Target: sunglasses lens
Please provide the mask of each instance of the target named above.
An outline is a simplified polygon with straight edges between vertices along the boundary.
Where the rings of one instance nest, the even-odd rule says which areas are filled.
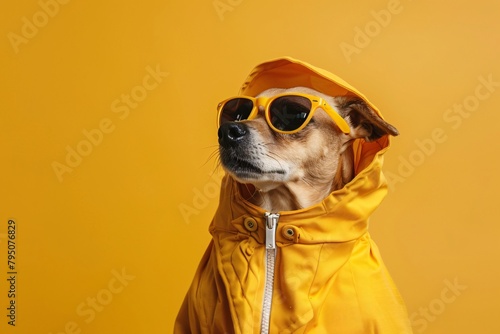
[[[229,122],[238,121],[244,120],[248,118],[253,108],[253,101],[249,99],[245,98],[235,98],[228,101],[223,105],[220,116],[220,124]]]
[[[270,104],[270,121],[275,128],[282,131],[294,131],[303,125],[307,118],[311,110],[312,105],[311,101],[307,98],[299,96],[284,96],[276,99]]]

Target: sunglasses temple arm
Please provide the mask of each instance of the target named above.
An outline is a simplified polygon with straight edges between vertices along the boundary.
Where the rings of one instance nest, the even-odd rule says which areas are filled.
[[[348,124],[345,120],[340,114],[336,112],[336,110],[327,103],[324,104],[325,110],[330,116],[334,121],[341,131],[346,134],[350,133],[350,128]]]

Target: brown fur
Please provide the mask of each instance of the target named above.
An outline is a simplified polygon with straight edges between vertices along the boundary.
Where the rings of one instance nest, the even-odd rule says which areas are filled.
[[[293,134],[280,134],[275,132],[266,124],[261,107],[257,118],[243,121],[248,132],[237,147],[220,147],[222,166],[230,175],[243,185],[249,201],[271,212],[295,210],[307,207],[321,201],[333,191],[341,188],[354,177],[354,168],[352,142],[362,137],[369,142],[387,134],[398,135],[397,129],[383,120],[360,99],[353,97],[330,97],[308,88],[298,87],[289,89],[269,89],[258,95],[267,97],[286,92],[294,92],[305,93],[322,97],[347,121],[351,129],[350,134],[343,134],[324,110],[317,110],[311,122],[300,132]],[[256,166],[249,174],[243,166]],[[226,134],[219,132],[219,140]]]

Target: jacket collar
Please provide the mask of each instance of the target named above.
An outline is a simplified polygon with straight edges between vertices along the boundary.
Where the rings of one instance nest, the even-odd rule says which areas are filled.
[[[299,210],[279,212],[280,216],[278,225],[277,242],[284,244],[291,243],[312,244],[330,242],[345,242],[355,240],[367,232],[369,218],[387,194],[387,183],[381,171],[383,160],[383,155],[389,147],[389,137],[384,137],[373,143],[367,143],[362,140],[354,144],[356,174],[355,178],[341,189],[333,192],[321,202],[310,207]],[[263,242],[265,235],[264,219],[265,211],[244,199],[240,191],[240,184],[227,175],[223,179],[219,207],[210,227],[211,233],[226,232],[253,236],[259,242]],[[253,221],[257,227],[252,230],[247,227],[249,219]]]

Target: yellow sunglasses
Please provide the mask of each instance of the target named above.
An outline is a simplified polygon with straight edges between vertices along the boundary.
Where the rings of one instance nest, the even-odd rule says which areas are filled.
[[[309,122],[312,118],[317,108],[321,108],[328,114],[343,133],[350,133],[350,128],[346,122],[323,98],[307,94],[297,93],[286,93],[270,97],[256,97],[241,96],[229,98],[218,104],[218,126],[230,122],[248,120],[256,118],[258,113],[258,106],[264,106],[265,110],[265,117],[268,124],[275,132],[286,134],[291,134],[301,131]]]

